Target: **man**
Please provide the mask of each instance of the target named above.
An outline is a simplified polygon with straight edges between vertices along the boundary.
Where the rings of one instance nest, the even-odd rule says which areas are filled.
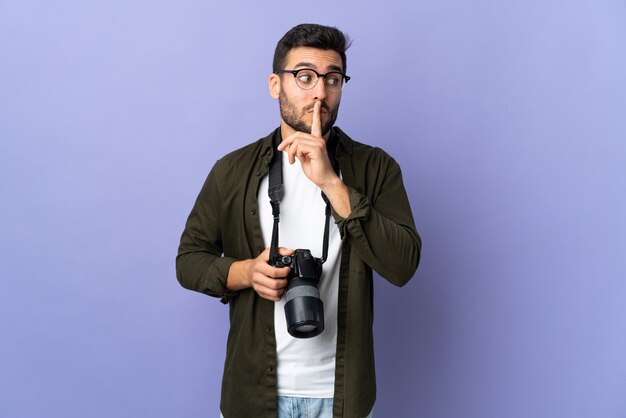
[[[280,102],[280,127],[269,135],[220,159],[212,169],[190,214],[182,236],[176,263],[178,280],[186,288],[220,298],[230,306],[230,326],[222,386],[221,413],[227,418],[300,417],[369,417],[375,400],[375,376],[372,328],[373,320],[373,294],[372,269],[395,285],[402,286],[413,276],[419,261],[421,245],[397,163],[383,151],[354,141],[334,125],[338,112],[343,87],[347,81],[345,51],[350,46],[347,37],[338,29],[319,25],[305,24],[292,28],[278,43],[269,80],[269,94]],[[311,338],[295,338],[288,333],[284,310],[284,296],[291,267],[270,266],[270,240],[274,218],[268,194],[270,164],[275,154],[283,169],[284,194],[280,202],[280,255],[292,255],[295,248],[310,249],[315,257],[328,253],[319,284],[325,327],[321,334]],[[332,221],[327,239],[324,234],[326,204],[320,193],[326,196],[332,211]]]

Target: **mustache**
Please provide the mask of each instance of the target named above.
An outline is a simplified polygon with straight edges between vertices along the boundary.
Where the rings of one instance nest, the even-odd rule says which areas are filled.
[[[326,110],[327,113],[330,113],[330,108],[325,102],[321,102],[320,110],[322,109]],[[305,106],[303,110],[306,112],[311,111],[312,111],[315,105],[315,103],[312,104],[307,106]]]

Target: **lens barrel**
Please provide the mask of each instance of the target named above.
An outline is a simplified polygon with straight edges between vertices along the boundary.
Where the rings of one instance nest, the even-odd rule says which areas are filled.
[[[318,289],[313,285],[306,283],[301,283],[288,289],[285,295],[286,303],[284,308],[288,330],[289,334],[296,338],[311,338],[316,336],[323,332],[324,326],[323,303],[320,298]]]

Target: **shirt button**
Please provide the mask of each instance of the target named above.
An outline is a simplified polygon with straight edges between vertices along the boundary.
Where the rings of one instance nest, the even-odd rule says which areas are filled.
[[[256,214],[256,210],[254,209],[252,209],[251,212],[252,215],[255,215]]]
[[[260,172],[258,170],[255,174],[257,177],[260,176]]]
[[[266,326],[266,330],[267,332],[271,332],[272,329],[271,326],[267,325],[269,326]]]
[[[273,371],[273,367],[269,366],[267,369],[267,371],[271,373]]]

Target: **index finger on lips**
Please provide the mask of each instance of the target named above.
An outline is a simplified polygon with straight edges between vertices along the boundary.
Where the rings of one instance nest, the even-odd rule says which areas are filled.
[[[311,135],[317,137],[322,137],[321,124],[321,114],[320,116],[321,103],[320,101],[316,101],[313,108],[313,111],[311,127]]]

